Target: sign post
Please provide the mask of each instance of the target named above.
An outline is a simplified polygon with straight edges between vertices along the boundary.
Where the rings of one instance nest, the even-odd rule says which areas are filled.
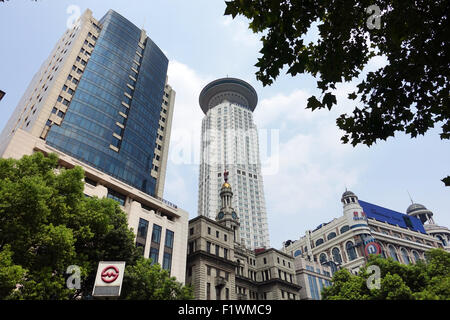
[[[121,292],[122,283],[125,269],[125,261],[117,262],[113,262],[101,261],[99,263],[96,277],[92,295],[95,297],[119,297]]]

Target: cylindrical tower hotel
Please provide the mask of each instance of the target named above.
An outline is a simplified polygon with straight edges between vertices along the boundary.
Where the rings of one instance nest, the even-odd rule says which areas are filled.
[[[235,78],[222,78],[214,81],[205,86],[200,95],[199,102],[205,116],[202,123],[201,160],[200,167],[199,184],[198,214],[207,216],[214,219],[220,207],[220,191],[223,181],[223,175],[225,170],[229,172],[228,181],[233,186],[234,194],[232,206],[236,209],[241,222],[240,231],[241,243],[250,248],[269,247],[269,238],[259,151],[258,135],[252,114],[257,104],[258,99],[257,94],[253,87],[246,82]]]

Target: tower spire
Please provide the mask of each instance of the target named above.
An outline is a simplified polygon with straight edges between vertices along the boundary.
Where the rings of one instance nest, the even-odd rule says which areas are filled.
[[[409,196],[411,203],[412,205],[414,203],[412,198],[408,190],[407,191],[407,192]]]

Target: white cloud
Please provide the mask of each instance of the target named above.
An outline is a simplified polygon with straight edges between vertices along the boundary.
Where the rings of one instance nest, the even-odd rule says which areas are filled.
[[[341,144],[339,140],[342,134],[336,126],[335,122],[337,111],[341,112],[342,108],[334,112],[323,110],[311,112],[305,108],[310,93],[304,90],[296,90],[288,94],[279,93],[260,102],[255,112],[255,121],[259,129],[278,128],[280,137],[278,170],[264,177],[265,194],[269,217],[275,216],[279,219],[293,219],[297,225],[301,221],[296,217],[308,218],[303,221],[308,228],[313,227],[316,223],[310,213],[327,209],[330,203],[336,203],[336,194],[341,194],[346,186],[350,188],[356,184],[361,173],[364,169],[364,165],[348,166],[354,153],[351,146]],[[203,114],[198,103],[198,97],[203,87],[214,78],[205,75],[201,75],[186,65],[178,61],[171,61],[169,68],[169,82],[176,92],[176,98],[166,182],[166,193],[169,201],[173,201],[190,212],[190,216],[195,217],[197,210],[198,163],[201,125]],[[351,84],[343,84],[335,93],[344,99],[342,103],[346,104],[346,91],[352,89]],[[181,149],[188,149],[191,154],[185,158],[183,154],[176,154]],[[278,231],[271,229],[271,233],[281,236]],[[303,211],[309,211],[309,216]]]
[[[308,98],[312,96],[312,93],[301,89],[293,91],[289,94],[279,93],[272,97],[264,99],[258,104],[254,114],[255,120],[259,128],[273,127],[278,128],[294,127],[301,131],[301,126],[306,125],[317,124],[317,122],[326,121],[333,122],[335,127],[335,120],[341,113],[354,111],[355,101],[348,99],[348,94],[356,90],[356,85],[354,82],[337,84],[335,89],[332,93],[336,95],[337,103],[330,112],[327,108],[313,111],[306,109]]]
[[[199,152],[201,122],[203,114],[198,103],[198,98],[202,89],[211,79],[205,76],[200,75],[188,66],[176,60],[172,60],[169,64],[168,73],[168,82],[176,92],[174,112],[168,158],[164,198],[177,204],[183,209],[188,211],[191,218],[195,217],[197,212],[197,196],[198,166],[194,159]]]
[[[270,234],[276,242],[271,245],[278,246],[283,235],[301,232],[300,228],[309,229],[328,219],[323,215],[318,219],[317,215],[336,205],[336,196],[341,194],[346,187],[351,188],[357,184],[360,176],[366,169],[364,162],[355,161],[354,147],[347,145],[343,145],[340,141],[343,132],[338,129],[335,122],[337,115],[351,108],[347,95],[354,88],[352,83],[339,85],[335,93],[338,98],[339,105],[331,111],[325,110],[312,111],[305,109],[310,92],[302,90],[296,90],[289,94],[279,94],[261,101],[255,113],[255,120],[259,128],[279,128],[280,141],[278,158],[279,164],[278,170],[274,173],[264,175],[264,184],[269,220],[271,227]],[[333,217],[339,216],[340,212],[332,212]],[[291,221],[288,225],[279,221]]]
[[[211,79],[205,76],[200,75],[186,65],[173,59],[169,64],[168,73],[168,82],[176,92],[174,115],[172,127],[169,156],[169,162],[189,164],[193,163],[197,156],[200,139],[201,121],[204,115],[199,106],[198,98],[202,89]]]
[[[253,32],[249,27],[249,23],[246,19],[239,17],[235,17],[234,19],[229,16],[223,16],[220,21],[220,24],[227,30],[231,37],[231,40],[239,46],[254,47],[260,46],[260,39],[261,35],[253,33]]]
[[[278,94],[272,97],[262,100],[257,107],[254,114],[255,120],[259,128],[265,128],[271,125],[277,128],[280,128],[288,122],[300,124],[299,123],[309,122],[312,119],[320,117],[324,114],[319,111],[313,112],[309,109],[305,109],[307,104],[307,100],[310,96],[310,94],[303,90],[297,90],[288,95],[282,94]]]
[[[338,191],[342,191],[346,185],[350,187],[356,183],[362,167],[346,166],[353,154],[351,147],[342,145],[335,139],[338,130],[328,126],[307,134],[298,134],[280,145],[280,166],[277,174],[265,176],[265,192],[268,196],[266,200],[272,202],[271,206],[275,209],[275,213],[281,212],[287,215],[294,215],[299,213],[298,203],[302,203],[302,209],[309,208],[323,208],[327,206],[327,200],[332,201]]]

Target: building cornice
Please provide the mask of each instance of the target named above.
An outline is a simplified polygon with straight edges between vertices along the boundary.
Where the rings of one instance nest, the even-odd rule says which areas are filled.
[[[273,248],[267,248],[269,249],[264,249],[264,251],[259,252],[255,252],[255,255],[256,257],[263,254],[268,253],[268,252],[273,251],[284,256],[288,258],[292,259],[294,258],[290,255],[277,249]]]
[[[371,232],[376,240],[385,241],[390,243],[394,243],[401,246],[413,247],[417,247],[419,249],[426,250],[431,249],[436,247],[432,246],[431,246],[427,244],[420,243],[413,241],[397,237],[374,231]],[[435,241],[434,237],[433,240],[429,240],[431,241]]]
[[[188,262],[193,260],[199,257],[201,258],[205,258],[211,260],[212,260],[216,263],[223,265],[227,265],[234,268],[238,266],[238,263],[234,261],[230,260],[224,258],[207,252],[202,250],[197,250],[187,255],[187,260]]]
[[[231,232],[233,232],[233,229],[226,226],[208,217],[203,215],[200,215],[196,217],[190,220],[189,219],[189,224],[193,223],[199,220],[204,220],[209,223],[214,225],[215,226]]]
[[[259,282],[257,282],[258,287],[259,286],[261,286],[273,284],[280,284],[286,286],[288,286],[297,290],[299,290],[303,287],[302,286],[277,278],[273,278],[265,281]]]

